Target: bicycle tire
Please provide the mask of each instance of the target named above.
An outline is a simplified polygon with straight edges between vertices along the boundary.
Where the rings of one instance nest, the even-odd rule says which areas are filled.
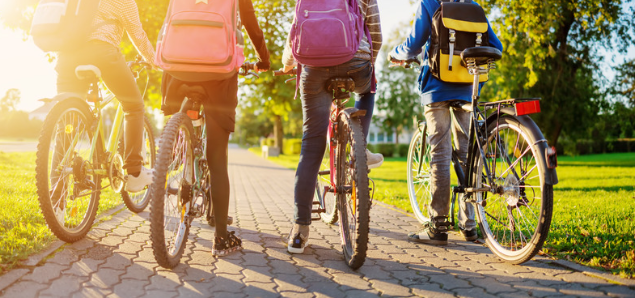
[[[189,210],[188,206],[182,203],[183,197],[189,196],[191,204],[191,187],[187,189],[186,175],[190,175],[190,180],[193,179],[193,164],[194,160],[192,139],[193,133],[193,126],[188,116],[183,113],[174,114],[166,125],[162,134],[151,191],[152,197],[150,205],[150,230],[153,253],[158,264],[165,268],[173,268],[178,265],[182,256],[188,239],[190,224],[187,214]],[[170,192],[167,187],[178,187],[176,194]],[[176,170],[173,174],[171,170]],[[167,231],[171,228],[175,230]]]
[[[320,205],[325,211],[320,214],[321,220],[328,224],[335,224],[338,220],[338,212],[335,194],[324,190],[331,187],[330,178],[330,148],[328,140],[325,152],[320,168],[320,173],[324,174],[318,174],[316,185],[315,198],[320,204]]]
[[[91,129],[95,120],[90,108],[84,101],[77,98],[70,98],[57,103],[49,113],[45,119],[38,143],[36,157],[36,182],[39,204],[48,227],[59,239],[71,243],[83,239],[90,230],[97,214],[100,195],[101,177],[90,173],[90,168],[99,168],[102,151],[102,146],[98,139],[94,153],[90,157],[90,149],[94,137]],[[53,169],[53,165],[57,165],[57,169]],[[74,198],[70,199],[71,192]],[[69,156],[64,160],[65,155]]]
[[[431,190],[430,161],[431,159],[430,146],[427,135],[427,124],[423,122],[420,129],[417,130],[412,139],[409,148],[407,162],[408,173],[407,176],[408,191],[411,207],[416,218],[422,224],[430,221],[428,208],[432,199]]]
[[[368,243],[370,202],[369,184],[365,140],[359,119],[352,119],[343,113],[338,120],[337,168],[337,187],[341,189],[337,193],[337,197],[343,253],[348,266],[353,269],[357,269],[362,266],[365,261]],[[351,190],[342,191],[346,188]]]
[[[505,261],[515,264],[520,264],[529,260],[539,252],[548,234],[552,217],[553,199],[553,185],[546,183],[546,164],[540,152],[544,144],[537,142],[543,138],[534,134],[513,116],[505,115],[498,120],[489,123],[487,128],[488,138],[483,146],[488,165],[497,185],[502,184],[500,191],[495,194],[491,192],[476,193],[476,212],[481,230],[487,245],[494,254]],[[487,183],[482,159],[479,154],[475,161],[474,187],[479,188]]]
[[[142,148],[144,154],[143,166],[149,169],[153,169],[156,161],[156,150],[154,136],[152,128],[148,118],[144,116],[143,150]],[[123,189],[120,194],[124,203],[129,210],[135,213],[139,213],[145,210],[149,203],[151,197],[150,190],[150,186],[149,186],[141,191],[132,194]],[[120,155],[124,157],[124,135],[122,132],[118,149]]]

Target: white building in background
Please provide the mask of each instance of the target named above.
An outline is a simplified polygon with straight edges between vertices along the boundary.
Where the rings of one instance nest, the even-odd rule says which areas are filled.
[[[399,135],[399,139],[397,141],[397,135],[395,131],[388,133],[380,127],[376,125],[375,121],[372,121],[369,130],[367,141],[368,144],[396,143],[401,144],[409,144],[414,133],[414,126],[406,127],[403,130]],[[373,117],[381,118],[381,115],[374,115]]]
[[[47,102],[49,103],[45,103],[40,107],[30,112],[29,113],[29,120],[36,119],[41,120],[39,121],[44,121],[46,117],[51,110],[55,104],[55,102]]]

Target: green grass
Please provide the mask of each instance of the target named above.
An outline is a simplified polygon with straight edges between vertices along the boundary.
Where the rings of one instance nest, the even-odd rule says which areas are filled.
[[[543,248],[543,252],[555,257],[606,270],[627,278],[635,276],[635,153],[617,153],[614,154],[591,155],[572,157],[559,157],[558,173],[559,183],[554,189],[554,199],[553,218],[549,236]],[[387,158],[380,168],[372,170],[369,176],[376,182],[375,199],[412,213],[406,186],[406,158]],[[281,156],[268,158],[274,162],[291,169],[296,169],[299,156]],[[260,155],[259,148],[252,148],[250,151]]]
[[[43,250],[51,243],[57,239],[50,231],[47,226],[40,210],[35,181],[35,153],[6,153],[0,152],[0,274],[7,270],[17,266],[20,261],[26,259],[28,256]],[[108,189],[102,193],[99,206],[99,214],[121,204],[121,198]]]

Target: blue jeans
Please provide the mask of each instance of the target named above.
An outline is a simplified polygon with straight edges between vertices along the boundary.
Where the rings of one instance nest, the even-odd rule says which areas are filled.
[[[343,64],[331,67],[316,67],[304,66],[300,79],[299,91],[301,95],[303,114],[303,136],[300,157],[295,179],[294,197],[295,203],[295,223],[305,225],[311,225],[311,212],[318,172],[326,149],[327,134],[331,104],[333,100],[332,95],[326,89],[326,82],[332,77],[349,77],[353,79],[356,85],[354,92],[358,94],[354,107],[368,111],[361,120],[363,131],[367,136],[373,112],[375,94],[371,92],[372,68],[369,60],[355,58]]]

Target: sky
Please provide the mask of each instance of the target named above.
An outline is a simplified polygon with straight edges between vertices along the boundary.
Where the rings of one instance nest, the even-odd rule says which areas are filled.
[[[56,74],[54,70],[54,63],[49,63],[47,56],[28,39],[26,41],[22,32],[14,31],[0,27],[0,97],[4,96],[7,90],[11,88],[18,88],[21,93],[21,99],[17,108],[29,112],[43,105],[38,100],[42,98],[51,97],[55,95]],[[411,20],[414,14],[414,7],[410,5],[409,0],[378,0],[382,22],[382,31],[384,36],[393,31],[395,27]],[[635,48],[631,50],[627,56],[635,58]],[[280,61],[272,61],[274,66],[279,65]],[[396,45],[384,45],[391,47]]]

